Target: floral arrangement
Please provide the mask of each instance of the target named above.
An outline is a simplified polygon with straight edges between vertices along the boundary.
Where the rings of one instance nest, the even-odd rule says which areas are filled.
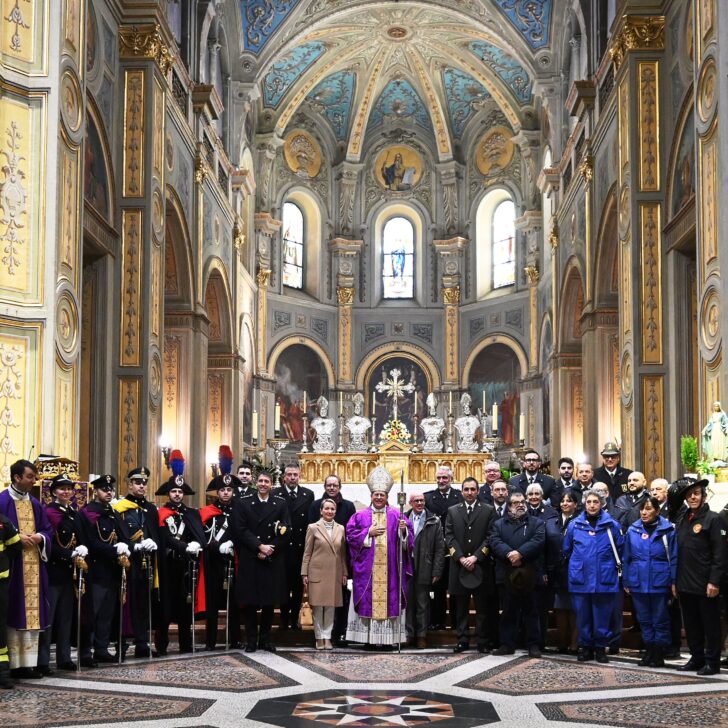
[[[383,442],[391,441],[408,442],[411,436],[405,425],[399,420],[388,420],[382,430],[380,436],[380,441]]]

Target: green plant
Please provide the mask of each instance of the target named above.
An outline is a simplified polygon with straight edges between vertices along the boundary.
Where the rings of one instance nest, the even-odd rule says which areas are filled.
[[[702,458],[701,460],[697,462],[697,473],[702,476],[707,475],[716,475],[718,468],[713,466],[711,462]]]
[[[697,438],[685,435],[681,437],[681,460],[688,473],[689,472],[695,472],[698,464],[698,447]]]

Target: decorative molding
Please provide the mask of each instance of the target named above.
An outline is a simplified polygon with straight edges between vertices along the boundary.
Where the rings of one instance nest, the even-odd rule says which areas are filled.
[[[118,452],[118,472],[120,477],[139,464],[140,448],[140,396],[141,380],[136,377],[119,377],[119,418],[118,429],[119,433]]]
[[[614,34],[610,51],[615,68],[618,71],[629,51],[638,50],[660,50],[664,49],[665,40],[664,36],[665,22],[665,16],[648,16],[626,15],[621,20]]]
[[[642,403],[643,413],[642,432],[644,433],[642,461],[645,475],[649,481],[656,477],[660,477],[665,474],[664,397],[664,377],[660,375],[651,375],[642,377]]]
[[[660,180],[659,129],[659,94],[658,83],[659,63],[650,61],[638,63],[639,92],[640,186],[642,191],[654,192],[659,190]]]
[[[125,71],[124,131],[123,163],[124,175],[124,197],[142,197],[144,193],[145,168],[144,161],[144,151],[145,131],[144,127],[145,99],[144,85],[145,73],[143,69],[130,69]]]
[[[349,305],[353,305],[354,301],[354,291],[353,287],[349,287],[337,286],[337,301],[340,306]]]
[[[136,26],[120,26],[118,30],[119,40],[119,50],[120,58],[124,60],[135,60],[142,59],[155,61],[162,74],[166,76],[174,62],[174,58],[162,36],[160,24],[155,24]]]
[[[122,212],[122,292],[120,359],[121,366],[139,366],[141,359],[140,341],[141,337],[141,325],[142,235],[142,210],[127,209]]]
[[[536,286],[540,279],[540,274],[538,268],[535,266],[528,266],[523,269],[528,279],[530,286]]]
[[[451,287],[443,288],[442,290],[443,300],[446,306],[457,306],[460,304],[461,296],[460,286],[453,286]]]
[[[548,237],[549,243],[551,247],[552,254],[556,254],[560,241],[560,233],[559,228],[558,221],[554,215],[552,227]]]
[[[660,202],[640,204],[640,216],[642,245],[641,252],[641,271],[642,347],[642,359],[644,364],[663,364],[662,310],[661,243]]]
[[[591,183],[593,178],[594,164],[594,159],[591,153],[585,154],[580,163],[578,169],[579,173],[587,184]]]

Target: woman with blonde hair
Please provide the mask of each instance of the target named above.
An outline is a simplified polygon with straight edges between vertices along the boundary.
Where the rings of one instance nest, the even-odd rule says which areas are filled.
[[[312,608],[316,645],[316,649],[332,649],[331,636],[334,623],[335,607],[342,607],[343,601],[341,586],[347,584],[348,572],[346,558],[345,528],[334,521],[337,507],[335,501],[329,498],[323,498],[320,505],[321,518],[308,526],[301,570],[304,587],[308,592],[308,601]]]

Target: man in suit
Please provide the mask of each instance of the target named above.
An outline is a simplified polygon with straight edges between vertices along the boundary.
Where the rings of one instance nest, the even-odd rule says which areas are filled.
[[[610,494],[615,505],[620,496],[628,493],[627,480],[631,470],[620,465],[620,451],[615,442],[607,442],[601,452],[603,461],[603,465],[594,472],[594,480],[607,483],[610,489]]]
[[[413,559],[414,565],[414,573],[410,583],[410,592],[407,605],[406,626],[408,640],[419,649],[426,648],[427,630],[429,619],[429,590],[440,581],[444,567],[445,555],[443,532],[439,517],[427,511],[425,505],[425,496],[421,493],[412,493],[409,498],[410,510],[406,515],[412,521],[415,542]]]
[[[451,561],[449,580],[450,593],[457,596],[457,630],[458,640],[453,650],[458,653],[469,649],[469,629],[468,622],[470,598],[474,597],[476,610],[476,637],[478,652],[488,654],[488,645],[492,638],[488,631],[488,622],[487,601],[493,598],[493,576],[489,545],[490,532],[495,519],[495,511],[493,507],[478,500],[478,482],[473,478],[467,478],[462,485],[462,502],[450,508],[447,513],[445,529],[445,540]]]
[[[615,504],[616,518],[621,524],[625,532],[630,525],[639,519],[639,509],[649,495],[649,493],[646,487],[647,483],[645,476],[639,471],[634,471],[628,475],[628,491],[625,495],[620,496]]]
[[[301,567],[304,553],[306,532],[309,524],[309,510],[314,500],[313,491],[299,485],[300,469],[297,464],[288,464],[283,471],[283,487],[273,489],[272,495],[285,499],[288,508],[290,525],[290,536],[284,549],[285,553],[287,600],[281,604],[281,629],[299,629],[298,621],[303,593],[303,583],[301,577]]]
[[[581,499],[585,491],[591,489],[595,482],[593,467],[590,463],[586,462],[577,464],[577,477],[572,481],[569,489]]]
[[[568,457],[561,457],[558,461],[558,466],[559,476],[556,480],[556,488],[562,492],[567,488],[571,487],[574,477],[574,462],[572,458]]]
[[[525,451],[522,462],[523,470],[520,474],[512,477],[509,482],[511,489],[517,488],[525,497],[527,487],[532,484],[537,483],[541,486],[544,500],[551,501],[552,505],[559,506],[561,492],[556,490],[554,480],[551,476],[541,473],[540,469],[542,462],[539,453],[532,449]]]
[[[501,469],[499,463],[495,461],[487,461],[484,467],[485,477],[485,481],[480,488],[479,499],[483,502],[493,505],[493,499],[491,491],[491,488],[494,482],[502,479]]]
[[[331,474],[324,479],[324,496],[313,501],[309,509],[309,522],[313,523],[319,520],[321,516],[320,512],[321,502],[324,497],[332,499],[337,505],[336,515],[333,520],[345,528],[349,520],[356,513],[356,508],[353,502],[343,498],[341,492],[341,481],[337,475]],[[350,596],[350,592],[347,586],[342,586],[343,606],[335,608],[334,623],[332,634],[332,641],[334,646],[339,647],[347,646],[346,636],[347,618]]]
[[[250,461],[244,460],[238,465],[237,472],[237,481],[234,488],[236,498],[240,498],[254,494],[256,489],[253,481],[254,467]]]
[[[497,519],[505,515],[507,508],[506,503],[509,492],[508,484],[503,480],[497,480],[491,485],[491,490],[493,502],[492,504],[495,510],[495,518]]]
[[[452,487],[453,474],[448,466],[440,466],[436,472],[437,489],[425,492],[425,501],[426,509],[440,518],[443,531],[448,510],[452,506],[462,502],[463,497],[460,491]],[[434,597],[431,603],[430,617],[431,621],[430,630],[444,629],[446,621],[446,596],[448,583],[449,559],[446,558],[442,578],[433,588]],[[451,623],[454,627],[455,608],[454,601],[451,594],[450,605],[450,615]]]
[[[285,500],[271,494],[272,478],[268,471],[259,471],[257,478],[257,493],[240,500],[240,506],[232,510],[233,530],[233,539],[238,556],[238,567],[235,590],[237,601],[243,608],[246,627],[246,652],[255,652],[258,648],[272,652],[277,651],[271,640],[271,632],[274,608],[288,598],[286,576],[285,551],[290,531],[289,510]],[[259,622],[257,610],[262,610]]]

